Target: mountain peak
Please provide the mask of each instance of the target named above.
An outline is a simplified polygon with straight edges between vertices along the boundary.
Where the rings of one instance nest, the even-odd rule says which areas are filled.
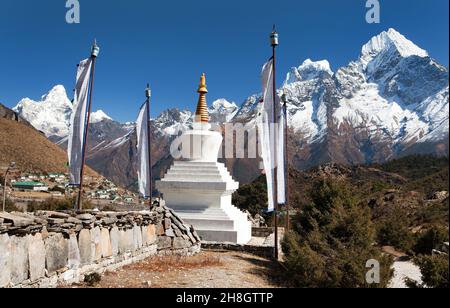
[[[233,102],[230,102],[225,99],[221,98],[214,101],[208,109],[210,117],[210,122],[213,123],[223,123],[228,122],[235,116],[239,109],[237,105]]]
[[[311,80],[320,77],[324,72],[332,76],[333,72],[330,67],[330,63],[327,60],[313,61],[310,59],[306,59],[299,67],[295,67],[291,68],[290,72],[287,74],[286,79],[284,84],[286,85],[294,82]]]
[[[395,48],[402,57],[408,57],[412,56],[427,57],[428,55],[427,51],[422,49],[409,40],[399,32],[392,28],[382,32],[380,34],[371,38],[369,42],[365,44],[362,48],[361,55],[361,59],[364,63],[368,63],[380,54],[385,51]]]
[[[100,122],[104,120],[112,120],[112,118],[107,115],[104,111],[100,110],[91,113],[90,118],[90,123],[96,123]]]
[[[29,98],[22,99],[13,109],[16,112],[23,118],[30,122],[35,128],[45,133],[46,137],[54,136],[63,137],[68,134],[68,128],[70,117],[72,110],[72,105],[67,96],[65,88],[61,85],[56,85],[46,94],[42,96],[40,101],[35,101]]]
[[[41,97],[41,101],[46,101],[48,100],[57,102],[60,101],[65,101],[63,100],[67,99],[67,94],[65,89],[63,85],[55,85],[49,92]]]
[[[238,108],[236,104],[234,102],[230,102],[225,99],[221,98],[214,101],[211,105],[210,109],[214,110],[227,109],[233,109]]]

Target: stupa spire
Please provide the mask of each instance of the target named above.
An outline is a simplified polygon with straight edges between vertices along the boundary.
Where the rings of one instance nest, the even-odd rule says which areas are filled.
[[[199,97],[195,116],[195,122],[208,123],[209,121],[209,117],[207,104],[206,99],[206,93],[208,93],[208,91],[206,87],[206,78],[204,73],[203,72],[200,79],[200,83],[199,87],[197,91],[199,93]]]

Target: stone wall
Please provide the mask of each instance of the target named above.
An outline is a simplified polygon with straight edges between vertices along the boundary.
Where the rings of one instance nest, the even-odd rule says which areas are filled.
[[[255,237],[267,237],[274,232],[274,228],[272,227],[252,227],[252,236]]]
[[[34,213],[0,213],[0,287],[54,287],[60,284],[68,284],[82,281],[85,275],[95,272],[101,273],[156,255],[191,255],[200,251],[200,239],[193,229],[178,218],[173,211],[163,206],[158,206],[149,211],[129,212],[101,212],[97,211],[65,212],[41,211]]]

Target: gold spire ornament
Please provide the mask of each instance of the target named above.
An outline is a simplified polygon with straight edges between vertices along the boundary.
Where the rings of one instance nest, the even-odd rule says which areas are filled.
[[[208,93],[208,91],[206,87],[206,78],[204,73],[203,73],[200,79],[200,83],[199,87],[197,91],[199,94],[199,98],[195,116],[195,122],[208,123],[209,121],[209,117],[207,104],[206,99],[206,93]]]

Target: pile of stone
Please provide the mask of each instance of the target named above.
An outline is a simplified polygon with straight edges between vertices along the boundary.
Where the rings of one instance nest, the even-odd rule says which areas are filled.
[[[0,213],[0,287],[16,286],[14,287],[33,286],[41,287],[56,286],[61,283],[71,283],[83,280],[84,276],[93,272],[101,273],[108,269],[113,269],[155,255],[191,255],[200,251],[200,238],[191,226],[187,225],[169,208],[157,205],[149,211],[110,212],[90,211],[38,211],[34,213]]]
[[[168,208],[165,206],[158,206],[153,209],[158,215],[157,229],[158,241],[158,249],[162,250],[170,248],[177,249],[186,249],[193,245],[200,243],[201,239],[191,225],[185,224],[176,214],[173,210]]]
[[[267,227],[266,221],[265,221],[264,217],[259,214],[257,214],[254,216],[247,210],[244,211],[247,215],[248,220],[251,222],[253,228]]]

